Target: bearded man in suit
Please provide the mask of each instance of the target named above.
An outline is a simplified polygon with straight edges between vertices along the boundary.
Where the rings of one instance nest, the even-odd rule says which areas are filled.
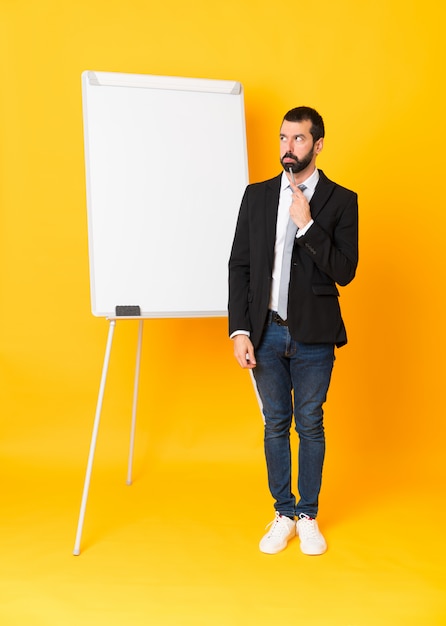
[[[340,309],[338,285],[345,286],[354,278],[358,261],[358,207],[357,194],[329,180],[316,166],[316,158],[323,149],[325,132],[323,118],[313,108],[301,106],[290,110],[283,119],[280,131],[280,159],[283,170],[281,174],[267,181],[248,185],[242,200],[229,262],[229,332],[234,345],[234,356],[241,367],[251,370],[261,403],[264,420],[264,441],[269,489],[274,500],[275,518],[260,543],[260,551],[272,555],[285,548],[289,540],[298,534],[302,553],[312,555],[325,553],[327,545],[316,521],[325,449],[323,410],[330,382],[336,349],[346,344],[347,336]],[[293,415],[299,442],[298,467],[298,500],[293,492],[291,482],[292,466],[290,437]]]

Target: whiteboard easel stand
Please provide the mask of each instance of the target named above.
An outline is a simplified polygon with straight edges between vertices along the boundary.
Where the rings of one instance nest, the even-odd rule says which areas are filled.
[[[98,433],[109,364],[114,333],[117,318],[108,318],[110,322],[99,390],[94,423],[87,466],[79,517],[75,542],[73,553],[77,557],[80,553],[80,547],[91,478]],[[119,319],[139,319],[138,338],[135,371],[132,410],[132,416],[130,438],[129,452],[126,484],[130,486],[132,483],[132,473],[134,446],[136,426],[136,418],[142,345],[143,329],[143,319],[139,317],[120,317]]]

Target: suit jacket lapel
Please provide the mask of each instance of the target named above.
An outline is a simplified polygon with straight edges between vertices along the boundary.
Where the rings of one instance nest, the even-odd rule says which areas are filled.
[[[319,170],[319,180],[312,198],[310,202],[311,214],[314,219],[326,203],[331,195],[336,185],[326,177],[322,170]]]
[[[269,266],[273,268],[277,220],[278,206],[279,202],[281,179],[281,173],[280,175],[268,181],[266,191],[266,195],[265,199],[266,205],[265,207],[266,211],[266,228],[267,230],[266,235],[268,243],[267,249]]]

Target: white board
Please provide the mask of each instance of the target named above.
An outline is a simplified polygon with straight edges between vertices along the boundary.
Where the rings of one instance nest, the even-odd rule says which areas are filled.
[[[114,317],[116,306],[139,306],[143,317],[192,317],[225,316],[227,307],[227,265],[240,203],[248,178],[243,89],[239,82],[87,71],[82,74],[91,298],[92,313],[97,316]]]

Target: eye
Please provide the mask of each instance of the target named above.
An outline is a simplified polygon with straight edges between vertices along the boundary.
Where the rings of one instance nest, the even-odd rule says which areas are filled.
[[[304,138],[303,137],[302,135],[299,135],[295,136],[295,141],[298,142],[302,142]]]

